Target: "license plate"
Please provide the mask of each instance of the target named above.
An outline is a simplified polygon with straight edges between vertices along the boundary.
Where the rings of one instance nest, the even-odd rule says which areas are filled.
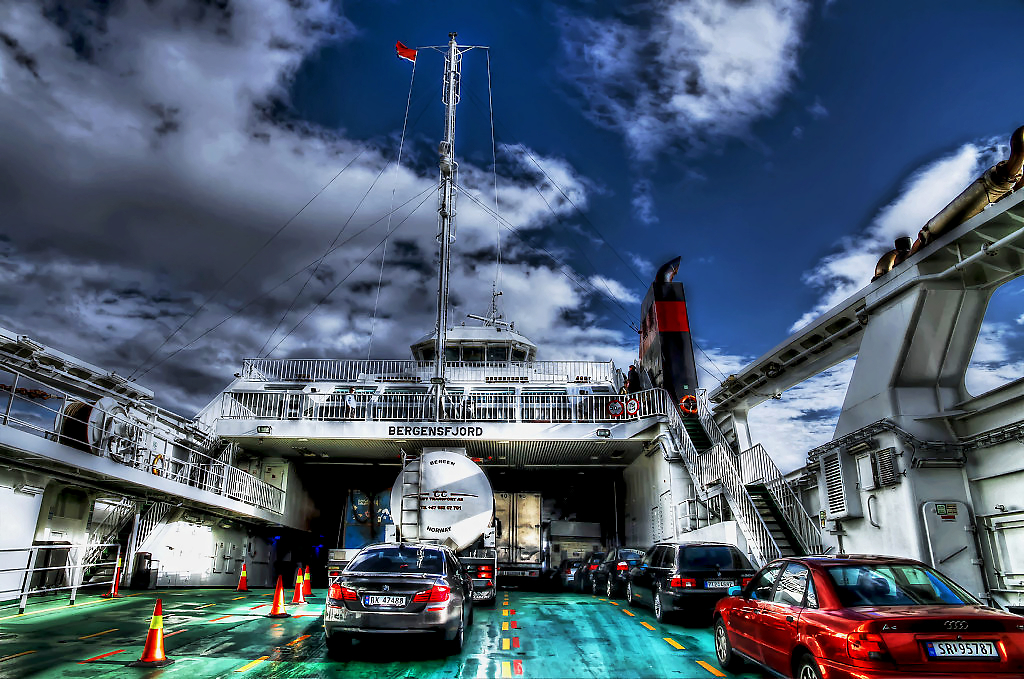
[[[979,658],[998,659],[999,655],[995,643],[991,641],[954,641],[930,641],[925,643],[928,656],[932,658]]]
[[[734,581],[730,580],[707,580],[706,583],[706,589],[713,589],[728,588],[734,585]]]
[[[486,592],[478,591],[474,591],[472,594],[472,600],[482,600],[492,598],[493,595]]]
[[[406,598],[402,596],[369,595],[364,598],[364,605],[369,606],[398,607],[404,607],[406,604]]]

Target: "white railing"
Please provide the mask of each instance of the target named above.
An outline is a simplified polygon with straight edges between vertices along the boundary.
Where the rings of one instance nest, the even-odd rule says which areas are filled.
[[[332,421],[447,421],[464,422],[487,421],[516,422],[613,422],[655,416],[664,416],[676,409],[663,390],[653,389],[627,395],[509,394],[453,394],[445,397],[439,418],[435,416],[435,398],[429,394],[321,394],[262,392],[225,392],[222,397],[221,418],[228,419]]]
[[[253,506],[279,513],[283,512],[284,492],[263,481],[210,456],[185,437],[171,439],[150,427],[147,422],[119,414],[105,413],[104,426],[98,428],[96,419],[91,417],[93,404],[51,386],[41,385],[28,376],[5,367],[0,369],[0,379],[5,371],[12,376],[13,385],[0,384],[0,426],[9,427],[70,446],[136,469],[189,486],[227,496],[228,476],[233,478],[231,487],[234,499],[257,498],[260,503],[250,502]],[[244,494],[238,491],[240,485],[246,488]],[[237,479],[249,477],[244,483]]]
[[[737,458],[738,468],[744,484],[760,483],[766,487],[807,554],[823,554],[824,546],[818,523],[810,517],[772,459],[760,443],[747,450],[741,452]]]
[[[335,382],[384,381],[429,383],[436,367],[431,361],[401,360],[278,359],[244,359],[241,374],[243,380],[261,382],[291,381],[298,382]],[[612,362],[556,361],[514,362],[469,362],[460,361],[445,363],[445,377],[450,381],[513,382],[533,382],[612,383],[615,370]]]
[[[86,586],[112,587],[118,567],[122,567],[120,546],[115,543],[100,544],[56,545],[37,545],[19,548],[0,548],[0,561],[4,564],[20,562],[26,565],[0,568],[0,582],[19,582],[17,587],[0,586],[0,602],[17,602],[20,614],[25,613],[29,596],[69,590],[69,604],[74,605],[79,589]],[[110,569],[110,579],[84,581],[88,571]],[[114,560],[101,560],[104,550],[117,552]],[[45,563],[61,562],[56,565],[36,565],[41,560]]]
[[[708,402],[705,389],[698,389],[698,417],[705,431],[714,445],[721,446],[726,450],[731,451],[732,449],[724,435],[715,421]]]

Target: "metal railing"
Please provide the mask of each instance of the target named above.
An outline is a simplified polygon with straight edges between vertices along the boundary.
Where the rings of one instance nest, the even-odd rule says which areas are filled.
[[[714,418],[708,401],[705,389],[697,389],[698,395],[697,401],[698,405],[698,417],[705,431],[714,445],[721,446],[725,449],[731,452],[732,449],[723,433]]]
[[[69,594],[69,605],[74,605],[79,589],[86,587],[112,587],[121,559],[121,548],[116,542],[97,545],[93,544],[65,545],[38,545],[29,547],[0,549],[0,556],[12,555],[1,559],[4,563],[16,561],[20,554],[27,554],[25,566],[0,568],[0,583],[9,580],[21,581],[18,587],[7,587],[0,584],[0,602],[18,601],[19,614],[24,613],[30,596],[68,590]],[[110,569],[110,579],[85,581],[88,571]],[[112,560],[101,560],[105,551],[116,547],[116,557]],[[37,565],[42,555],[43,564],[49,564],[59,560],[58,565]]]
[[[666,393],[658,388],[627,395],[513,394],[468,393],[445,396],[439,417],[435,412],[435,400],[431,394],[319,394],[264,392],[225,392],[222,397],[220,417],[224,419],[335,421],[433,421],[476,422],[480,421],[569,423],[574,422],[612,422],[656,416],[664,416],[675,410]]]
[[[285,381],[308,382],[324,382],[392,381],[429,383],[436,366],[432,361],[400,360],[279,359],[243,359],[241,378],[248,381],[267,382]],[[511,361],[489,362],[450,361],[445,363],[445,377],[452,381],[517,382],[541,382],[604,383],[612,382],[615,370],[612,362],[562,361],[544,361],[522,362]]]
[[[818,523],[806,511],[780,471],[761,444],[757,444],[751,448],[740,453],[737,458],[737,464],[743,484],[761,483],[766,487],[807,554],[820,554],[825,550]]]
[[[108,459],[124,466],[136,469],[189,486],[243,501],[256,507],[279,513],[283,512],[284,492],[251,475],[212,457],[183,436],[170,438],[174,432],[159,433],[146,421],[112,413],[105,413],[102,428],[91,416],[93,405],[77,397],[50,386],[35,388],[35,380],[5,366],[3,370],[13,375],[13,384],[0,391],[0,426],[10,427]],[[19,387],[20,382],[31,387]],[[3,394],[8,397],[4,405]]]

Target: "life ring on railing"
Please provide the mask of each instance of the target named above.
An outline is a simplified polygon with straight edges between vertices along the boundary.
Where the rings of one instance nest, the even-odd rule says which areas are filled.
[[[162,475],[165,466],[163,454],[158,454],[153,458],[152,463],[152,474],[157,475]]]
[[[679,406],[682,411],[687,414],[698,414],[698,409],[697,398],[693,395],[686,395],[679,401]]]
[[[607,406],[607,410],[608,414],[612,417],[620,417],[624,412],[624,406],[621,400],[616,399],[610,401]]]
[[[628,416],[634,416],[638,414],[640,409],[640,404],[638,399],[632,398],[626,401],[625,406],[625,411]]]

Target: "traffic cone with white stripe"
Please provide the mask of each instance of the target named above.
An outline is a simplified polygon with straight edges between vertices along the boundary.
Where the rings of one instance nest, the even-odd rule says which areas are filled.
[[[157,599],[150,627],[142,654],[139,660],[131,663],[127,666],[134,667],[158,668],[172,664],[174,660],[166,657],[164,647],[162,604],[162,599]]]
[[[307,565],[305,568],[303,579],[303,597],[312,596],[312,591],[311,586],[309,566]]]
[[[118,556],[114,572],[113,579],[111,583],[111,588],[108,592],[101,595],[104,598],[121,598],[118,592],[120,576],[121,576],[121,557]]]
[[[243,563],[239,581],[236,592],[249,592],[247,585],[247,576],[246,565]]]
[[[284,593],[282,576],[279,575],[277,580],[274,597],[274,600],[271,612],[267,617],[276,618],[281,618],[290,617],[285,608]]]
[[[300,566],[297,571],[294,591],[293,595],[292,604],[305,604],[303,593],[303,585],[304,581],[302,568]]]

